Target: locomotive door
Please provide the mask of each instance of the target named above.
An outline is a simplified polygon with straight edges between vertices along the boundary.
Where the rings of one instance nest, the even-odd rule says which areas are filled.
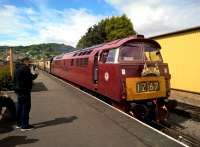
[[[118,57],[119,49],[111,49],[109,50],[103,50],[100,54],[98,69],[98,74],[99,72],[98,79],[98,92],[105,96],[117,101],[120,100],[121,93],[120,88],[120,67],[118,63]]]
[[[98,83],[98,67],[99,69],[98,64],[98,53],[100,52],[97,52],[94,57],[94,61],[93,72],[93,83],[96,84]]]

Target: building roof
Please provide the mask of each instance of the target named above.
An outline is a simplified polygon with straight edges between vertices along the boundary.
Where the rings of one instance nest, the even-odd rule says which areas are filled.
[[[163,34],[150,37],[148,38],[153,39],[160,38],[169,36],[178,34],[190,32],[195,31],[200,31],[200,26],[196,26],[196,27],[189,28],[181,30],[176,31]]]

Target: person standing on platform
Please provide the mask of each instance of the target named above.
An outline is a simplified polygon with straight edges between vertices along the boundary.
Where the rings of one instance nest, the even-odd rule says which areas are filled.
[[[15,90],[15,92],[17,96],[17,124],[16,128],[21,128],[21,131],[25,131],[30,130],[34,128],[34,126],[30,125],[29,122],[29,113],[31,109],[31,92],[33,80],[35,80],[36,79],[38,75],[38,71],[35,71],[35,74],[31,73],[31,70],[29,66],[30,64],[30,60],[28,57],[24,57],[26,58],[21,59],[21,64],[16,68],[14,76]]]

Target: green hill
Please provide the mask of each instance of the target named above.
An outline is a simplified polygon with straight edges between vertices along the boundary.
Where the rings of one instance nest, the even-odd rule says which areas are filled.
[[[10,46],[0,46],[0,59],[5,59],[6,57],[6,50],[9,48],[13,48],[14,53],[16,58],[23,56],[28,56],[34,59],[49,58],[56,55],[63,53],[70,52],[76,50],[78,50],[77,49],[71,46],[63,44],[52,43],[48,43],[46,44],[42,44],[26,46],[18,46],[14,47]]]

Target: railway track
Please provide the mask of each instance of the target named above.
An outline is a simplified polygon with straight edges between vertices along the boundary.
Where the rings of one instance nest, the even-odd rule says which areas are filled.
[[[165,124],[157,124],[157,123],[152,121],[150,122],[145,122],[155,128],[172,137],[192,147],[200,147],[200,136],[198,139],[196,134],[192,131],[192,128],[191,131],[183,131],[186,129],[188,130],[188,128],[197,127],[196,129],[198,130],[199,129],[198,125],[200,121],[200,107],[198,107],[182,103],[178,102],[177,108],[170,110],[170,117],[167,123]],[[181,123],[188,121],[191,122],[186,126]],[[190,123],[192,122],[196,122],[197,124],[196,126],[192,125],[190,127]],[[180,119],[182,120],[180,121],[179,119]],[[179,118],[177,117],[181,117]],[[195,131],[195,128],[194,129]],[[186,132],[188,133],[185,133]]]
[[[179,102],[177,107],[175,109],[171,110],[171,112],[184,117],[189,118],[195,121],[200,122],[200,107],[194,106],[187,104],[181,103]]]
[[[165,124],[159,124],[153,121],[148,121],[150,122],[143,121],[147,124],[172,137],[186,144],[191,147],[200,147],[200,141],[197,139],[180,131],[176,128],[178,128],[177,126],[181,127],[182,126],[178,124],[173,122],[174,123],[168,123],[164,125]],[[179,108],[173,110],[172,112],[182,116],[190,118],[193,117],[194,119],[199,121],[199,115],[191,114],[187,111],[183,111],[186,110],[193,110],[193,114],[194,113],[199,110],[198,108],[195,108],[191,106],[187,106],[183,104],[177,107]],[[97,97],[99,96],[95,93],[90,91],[83,88],[83,90],[81,87],[81,90],[90,94],[96,97],[97,98],[102,100],[109,104],[104,97]],[[51,78],[55,77],[54,76],[47,73],[43,72],[44,73]],[[59,83],[64,86],[65,84],[63,83],[67,81],[62,80],[63,82],[60,81]],[[72,84],[74,86],[70,81],[69,84]],[[195,112],[194,111],[195,109]]]
[[[177,126],[179,126],[179,124],[171,123],[170,122],[170,127],[168,122],[167,124],[169,125],[161,124],[154,121],[145,122],[147,121],[144,122],[151,126],[160,131],[161,131],[166,134],[178,140],[183,143],[188,145],[190,147],[200,147],[200,141],[197,139],[189,135],[182,132],[183,131],[178,130]]]

